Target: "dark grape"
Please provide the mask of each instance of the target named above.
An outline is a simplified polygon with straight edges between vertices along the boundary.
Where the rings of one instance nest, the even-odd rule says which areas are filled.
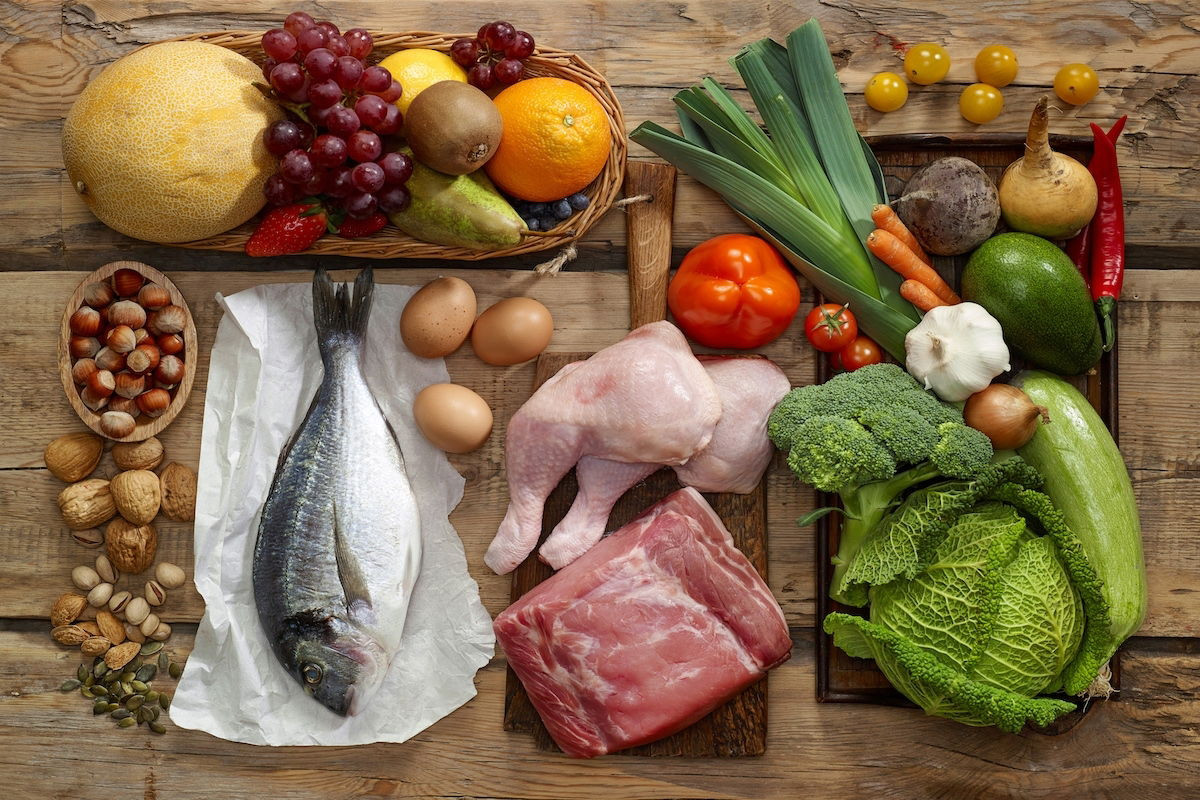
[[[288,92],[283,94],[285,98],[294,103],[303,103],[307,102],[307,94],[310,83],[310,79],[305,75],[300,86],[292,92]]]
[[[264,133],[264,143],[267,149],[272,155],[279,157],[292,150],[302,147],[304,135],[299,124],[291,120],[281,120],[268,127]]]
[[[308,99],[312,106],[318,108],[324,108],[332,106],[340,102],[343,96],[343,91],[336,81],[329,79],[310,84],[307,94]]]
[[[413,169],[412,159],[405,153],[393,152],[383,155],[377,162],[384,171],[385,181],[385,186],[396,186],[406,183],[411,176]]]
[[[386,213],[393,213],[402,211],[409,205],[411,197],[408,191],[402,186],[397,185],[385,188],[376,194],[379,208]]]
[[[493,74],[496,81],[502,84],[508,85],[515,83],[521,79],[523,75],[523,63],[519,60],[509,58],[505,58],[497,63],[493,69]]]
[[[327,195],[338,198],[345,198],[355,191],[352,181],[352,167],[340,167],[331,171],[325,192]]]
[[[278,63],[275,59],[267,58],[262,65],[262,73],[265,81],[266,79],[269,83],[271,72]]]
[[[287,16],[284,23],[284,29],[296,36],[305,30],[315,26],[315,21],[308,13],[301,11],[296,11]]]
[[[583,211],[590,205],[590,201],[587,195],[583,194],[581,191],[566,198],[572,209],[576,211]]]
[[[354,192],[347,197],[344,204],[345,210],[349,216],[360,219],[368,217],[375,213],[378,206],[377,201],[374,195],[366,192]]]
[[[338,105],[333,107],[325,120],[325,126],[330,133],[346,138],[356,131],[361,127],[361,122],[354,110]]]
[[[298,90],[305,82],[305,75],[299,64],[291,62],[278,63],[271,72],[270,79],[271,84],[280,94],[288,95]]]
[[[486,33],[490,23],[486,23],[478,29],[476,39],[477,43],[481,46],[485,45]]]
[[[392,76],[389,70],[380,66],[367,67],[362,73],[358,85],[361,90],[368,93],[379,93],[387,91],[390,87],[392,82]]]
[[[467,67],[473,64],[477,61],[479,53],[478,45],[475,41],[468,39],[458,39],[452,45],[450,49],[450,54],[454,61],[463,67]]]
[[[373,39],[367,30],[360,28],[355,28],[346,31],[343,35],[349,47],[349,54],[363,61],[369,55],[373,48]]]
[[[355,102],[354,110],[363,125],[373,129],[384,121],[389,103],[374,95],[364,95]]]
[[[321,127],[325,127],[328,115],[337,105],[324,108],[310,107],[308,110],[308,117],[314,124]]]
[[[268,178],[264,186],[264,194],[271,205],[285,205],[298,201],[301,196],[300,188],[284,180],[282,176],[276,173]]]
[[[289,61],[296,52],[296,38],[289,32],[280,28],[270,30],[263,35],[261,42],[264,52],[270,57],[279,61]]]
[[[509,22],[497,21],[486,26],[483,33],[484,43],[491,49],[495,51],[503,51],[513,40],[516,30]]]
[[[341,35],[340,29],[333,22],[326,20],[325,21],[316,22],[316,27],[325,31],[328,36],[336,36]]]
[[[564,220],[568,218],[572,215],[572,208],[570,204],[566,199],[562,199],[550,204],[550,211],[554,218],[560,220]]]
[[[319,48],[324,48],[328,41],[328,36],[324,30],[316,27],[310,27],[296,34],[296,38],[299,51],[303,53],[307,53]]]
[[[512,42],[505,48],[504,52],[507,57],[513,59],[524,59],[529,57],[533,52],[535,48],[535,42],[532,36],[526,32],[519,30],[515,32]]]
[[[331,134],[322,134],[316,138],[309,150],[310,158],[318,165],[322,167],[335,167],[342,164],[347,159],[348,149],[346,141],[339,137]]]
[[[305,195],[319,195],[324,193],[328,187],[330,178],[329,174],[326,170],[314,170],[313,176],[304,184],[303,189]]]
[[[347,153],[352,160],[362,163],[367,162],[372,162],[379,158],[382,152],[382,142],[376,133],[365,130],[358,130],[347,139]]]
[[[321,47],[310,51],[304,57],[304,66],[310,76],[315,80],[322,80],[332,77],[337,58],[332,51],[325,47]]]
[[[468,82],[472,85],[481,90],[485,91],[491,88],[495,82],[495,77],[491,65],[484,63],[477,63],[470,68],[468,72]]]
[[[398,81],[393,80],[388,88],[377,95],[387,102],[392,103],[396,102],[402,96],[403,90],[401,85]]]
[[[332,76],[344,90],[349,91],[356,88],[364,73],[364,67],[362,61],[347,55],[338,58]]]
[[[402,126],[403,118],[399,108],[392,103],[386,103],[384,121],[377,125],[373,126],[373,130],[382,136],[394,134],[399,132]]]
[[[312,178],[314,171],[314,167],[307,152],[299,149],[295,149],[284,155],[279,164],[279,173],[285,181],[293,184],[302,185]]]
[[[349,45],[345,38],[340,35],[330,35],[326,47],[340,57],[351,55]]]
[[[374,162],[359,163],[353,168],[351,179],[355,188],[361,192],[374,193],[383,187],[385,179],[383,168]]]
[[[299,146],[302,149],[306,149],[311,145],[316,134],[315,128],[311,124],[304,122],[300,122],[299,124],[302,136],[301,142]]]

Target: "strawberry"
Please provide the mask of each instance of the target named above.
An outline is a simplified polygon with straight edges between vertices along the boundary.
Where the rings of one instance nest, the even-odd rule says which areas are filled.
[[[320,204],[315,202],[303,202],[273,209],[264,218],[246,244],[245,250],[248,255],[256,257],[271,256],[302,252],[316,242],[326,230],[327,216]]]
[[[389,220],[382,212],[377,212],[366,218],[362,219],[347,218],[341,223],[336,232],[341,238],[352,239],[368,236],[384,228]]]

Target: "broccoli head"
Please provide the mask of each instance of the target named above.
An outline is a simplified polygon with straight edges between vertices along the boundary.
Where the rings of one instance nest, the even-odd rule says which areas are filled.
[[[805,421],[795,431],[796,439],[789,452],[788,464],[801,480],[823,491],[838,492],[850,486],[891,477],[895,472],[896,462],[880,441],[857,422],[837,416],[816,416]]]
[[[858,422],[872,433],[892,455],[897,463],[908,464],[917,464],[927,459],[940,438],[936,426],[912,408],[884,406],[875,406],[862,411],[858,416]]]
[[[944,422],[937,427],[938,440],[929,454],[928,459],[943,474],[952,478],[969,479],[975,476],[989,464],[993,455],[993,449],[990,441],[985,434],[960,422]]]

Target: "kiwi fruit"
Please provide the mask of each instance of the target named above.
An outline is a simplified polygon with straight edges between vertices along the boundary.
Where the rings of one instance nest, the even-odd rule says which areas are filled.
[[[492,157],[501,140],[502,119],[492,100],[482,91],[468,84],[455,81],[442,81],[429,86],[414,98],[406,114],[404,131],[407,142],[417,161],[437,171],[451,175],[463,175],[479,169]]]

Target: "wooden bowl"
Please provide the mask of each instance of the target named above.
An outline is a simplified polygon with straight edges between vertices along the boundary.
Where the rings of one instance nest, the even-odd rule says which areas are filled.
[[[376,234],[358,239],[344,239],[331,235],[323,236],[301,255],[332,255],[383,259],[402,258],[441,259],[471,261],[520,255],[562,247],[578,239],[608,211],[621,192],[627,152],[625,124],[620,104],[606,78],[575,53],[539,45],[525,63],[525,74],[530,77],[558,77],[579,84],[595,97],[606,113],[610,131],[609,157],[599,175],[583,191],[590,199],[589,207],[573,214],[550,231],[526,231],[517,245],[500,249],[481,250],[422,242],[409,236],[390,224]],[[429,32],[383,32],[371,30],[374,44],[369,60],[374,63],[401,49],[424,48],[447,52],[458,38],[473,38],[474,34],[452,34]],[[261,65],[266,57],[261,46],[262,31],[227,30],[186,35],[166,41],[195,41],[215,44],[232,50]],[[237,228],[209,238],[175,245],[187,248],[240,252],[262,216],[257,216]]]
[[[68,300],[61,322],[58,351],[60,378],[68,400],[82,421],[91,429],[103,437],[116,441],[129,442],[141,441],[156,435],[172,422],[187,402],[192,386],[198,361],[197,338],[193,317],[184,298],[174,283],[158,270],[137,261],[116,261],[105,265],[86,276]],[[145,279],[166,289],[170,295],[171,303],[184,309],[187,315],[183,331],[184,347],[182,359],[185,367],[183,378],[172,391],[172,400],[165,412],[156,418],[140,415],[136,419],[136,427],[130,435],[119,438],[110,436],[101,429],[100,420],[104,410],[96,413],[86,406],[80,396],[80,389],[74,382],[72,374],[73,360],[68,348],[71,315],[82,305],[85,289],[90,283],[107,280],[119,269],[131,269],[143,275]]]

